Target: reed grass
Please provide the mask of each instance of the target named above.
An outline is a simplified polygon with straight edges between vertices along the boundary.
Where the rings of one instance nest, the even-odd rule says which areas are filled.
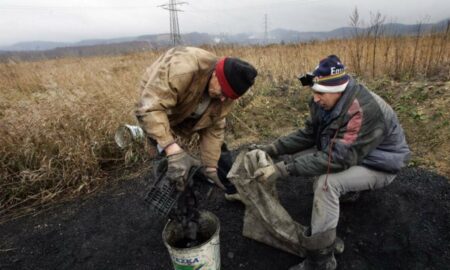
[[[127,55],[79,58],[67,58],[34,62],[9,62],[0,65],[0,217],[7,218],[48,203],[92,192],[112,179],[124,176],[149,165],[149,158],[143,148],[139,146],[124,150],[118,149],[113,140],[115,129],[123,123],[136,123],[133,113],[134,105],[137,100],[139,80],[144,71],[162,52],[157,50]],[[295,77],[314,68],[320,59],[330,54],[337,54],[354,75],[366,81],[418,80],[437,77],[441,82],[449,79],[450,52],[449,47],[449,28],[445,32],[407,37],[358,35],[352,39],[284,45],[252,46],[212,46],[204,47],[220,56],[226,55],[244,58],[256,66],[259,73],[253,91],[240,99],[233,113],[229,118],[227,139],[235,146],[252,141],[267,140],[300,126],[307,113],[306,101],[309,95],[308,91],[300,91]]]

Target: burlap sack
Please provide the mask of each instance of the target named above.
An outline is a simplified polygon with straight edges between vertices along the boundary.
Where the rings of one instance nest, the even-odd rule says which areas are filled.
[[[306,227],[294,221],[280,203],[278,197],[275,181],[270,183],[254,178],[254,172],[259,168],[268,166],[273,164],[272,160],[264,151],[258,150],[254,150],[249,152],[245,151],[241,152],[237,157],[230,171],[227,176],[236,187],[246,207],[244,218],[243,236],[256,240],[279,249],[292,253],[301,257],[305,257],[305,251],[300,244],[299,239]]]

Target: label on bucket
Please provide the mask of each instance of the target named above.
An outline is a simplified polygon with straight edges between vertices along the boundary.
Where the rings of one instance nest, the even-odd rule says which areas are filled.
[[[202,248],[193,251],[199,255],[197,256],[193,255],[191,249],[191,254],[179,254],[184,252],[181,251],[175,252],[170,252],[175,270],[216,270],[220,269],[220,247],[218,242],[212,241],[210,243]]]
[[[200,262],[199,258],[187,259],[173,258],[174,260],[174,264],[175,270],[195,270],[204,269],[205,263],[200,263]]]

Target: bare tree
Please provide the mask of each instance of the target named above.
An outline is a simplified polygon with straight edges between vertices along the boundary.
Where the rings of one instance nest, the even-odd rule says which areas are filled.
[[[382,16],[380,12],[375,13],[377,14],[371,14],[371,23],[370,28],[373,35],[373,39],[372,37],[373,42],[372,61],[372,77],[374,78],[376,74],[375,75],[376,59],[376,55],[377,43],[379,39],[383,32],[383,25],[385,20],[385,16]]]
[[[436,48],[438,41],[439,43],[440,33],[440,29],[437,28],[439,27],[433,26],[430,32],[429,37],[430,43],[426,47],[427,49],[425,57],[425,66],[424,68],[425,72],[424,72],[428,77],[433,72],[434,66],[433,68],[433,64],[435,61],[435,57],[437,56],[435,48]]]
[[[405,47],[404,43],[406,39],[403,37],[401,35],[398,31],[395,31],[392,36],[392,37],[394,41],[394,63],[392,76],[396,79],[400,79],[402,76],[402,70],[404,65],[405,59]]]
[[[413,53],[413,57],[412,62],[410,68],[410,76],[415,76],[416,72],[416,68],[415,66],[416,64],[418,51],[419,47],[420,39],[422,35],[423,20],[420,20],[419,22],[418,20],[416,32],[414,49]]]
[[[356,74],[361,74],[361,66],[362,50],[362,46],[361,31],[360,26],[361,28],[361,23],[358,10],[356,6],[353,12],[349,18],[350,18],[350,25],[353,29],[352,37],[353,37],[355,44],[355,50],[351,52],[353,66]]]
[[[448,56],[447,45],[450,34],[450,20],[447,20],[447,24],[443,34],[442,35],[441,42],[439,48],[438,56],[437,58],[438,60],[447,61],[447,59],[444,59],[444,54],[446,51]]]
[[[385,49],[384,54],[384,58],[383,62],[385,66],[385,70],[389,70],[390,65],[391,63],[390,58],[389,58],[394,40],[393,36],[392,36],[394,32],[392,25],[393,24],[393,20],[391,18],[390,23],[391,27],[388,29],[385,24],[384,29],[384,34],[385,32],[384,41],[384,45]],[[387,35],[386,33],[387,31]]]

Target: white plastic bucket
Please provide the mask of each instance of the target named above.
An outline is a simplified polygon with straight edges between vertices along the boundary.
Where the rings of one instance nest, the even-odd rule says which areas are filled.
[[[175,270],[194,270],[198,269],[205,270],[220,270],[220,241],[219,237],[220,225],[218,218],[211,212],[204,211],[200,213],[199,224],[199,235],[203,235],[205,241],[199,245],[189,248],[178,248],[174,246],[175,243],[181,240],[183,236],[183,232],[180,224],[171,219],[164,228],[162,235],[164,243],[168,250]]]
[[[121,148],[124,148],[131,144],[134,141],[139,142],[137,141],[141,141],[144,137],[144,132],[141,127],[132,125],[124,124],[126,125],[121,126],[116,130],[115,137],[115,141],[117,145]]]

